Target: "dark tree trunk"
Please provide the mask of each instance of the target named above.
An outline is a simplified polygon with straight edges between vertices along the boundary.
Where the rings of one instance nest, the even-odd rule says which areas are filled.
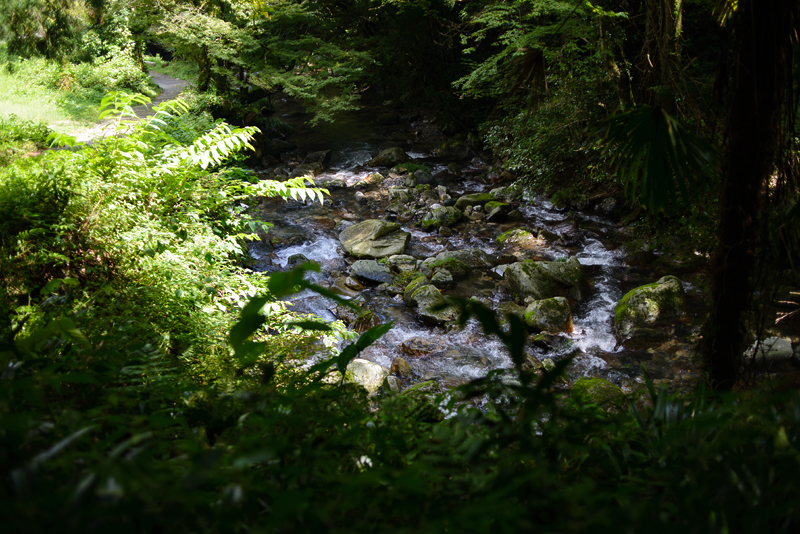
[[[740,0],[735,29],[736,42],[732,100],[727,133],[727,157],[723,171],[724,183],[720,205],[721,211],[718,249],[715,256],[712,274],[712,306],[705,338],[707,361],[712,386],[717,389],[730,389],[736,381],[745,342],[745,319],[752,300],[751,276],[754,266],[758,220],[766,187],[774,169],[780,129],[780,114],[783,97],[784,84],[792,82],[784,79],[785,62],[791,53],[793,0]]]

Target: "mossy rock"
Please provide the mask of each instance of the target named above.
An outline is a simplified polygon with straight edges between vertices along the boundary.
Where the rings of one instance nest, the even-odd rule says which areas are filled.
[[[469,275],[472,270],[468,265],[456,258],[452,257],[436,259],[427,264],[433,273],[439,269],[444,269],[448,271],[452,274],[453,278],[457,280],[462,279]]]
[[[524,320],[528,326],[538,331],[545,331],[554,333],[561,332],[570,333],[573,329],[573,319],[568,300],[563,297],[554,297],[549,299],[537,300],[530,304],[526,309],[524,315]]]
[[[490,193],[475,193],[473,194],[463,195],[456,200],[455,207],[460,210],[463,211],[470,206],[484,205],[495,200],[493,195]]]
[[[485,204],[484,208],[487,213],[497,208],[505,208],[509,207],[509,204],[504,202],[498,201],[490,201]]]
[[[573,385],[571,392],[571,397],[576,401],[582,404],[595,404],[613,408],[618,408],[624,405],[627,399],[622,389],[605,379],[592,377],[583,377],[576,381]]]
[[[514,246],[530,248],[536,245],[540,244],[538,237],[528,230],[523,228],[514,228],[505,232],[496,238],[495,241],[498,245],[515,247]]]
[[[651,284],[637,287],[626,293],[615,307],[615,325],[619,339],[627,339],[631,337],[638,331],[644,331],[660,322],[670,319],[678,318],[685,314],[686,302],[686,296],[681,282],[677,277],[668,275]]]
[[[393,286],[396,286],[404,290],[411,282],[420,277],[425,278],[423,274],[415,271],[403,271],[398,274],[393,278],[392,283]]]
[[[415,186],[414,185],[413,189],[415,193],[421,193],[427,191],[431,191],[432,189],[431,185],[429,184],[419,184]]]
[[[404,302],[409,306],[414,306],[415,304],[413,300],[413,293],[421,287],[430,283],[428,279],[424,274],[420,273],[415,273],[417,276],[411,279],[411,281],[406,284],[404,294],[403,293]]]
[[[574,256],[564,262],[546,262],[524,261],[511,264],[505,270],[503,276],[516,300],[521,303],[529,296],[537,300],[548,299],[554,297],[564,297],[573,302],[580,302],[588,294],[589,286],[579,262]]]

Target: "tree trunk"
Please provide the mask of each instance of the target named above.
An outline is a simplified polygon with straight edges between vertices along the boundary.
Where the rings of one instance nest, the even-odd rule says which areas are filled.
[[[641,100],[650,105],[663,107],[669,114],[675,114],[675,86],[679,68],[680,37],[682,30],[682,8],[683,0],[645,0],[646,12],[646,23],[645,42],[638,63],[638,67],[642,73],[641,87],[642,91]]]
[[[730,389],[736,381],[745,342],[745,319],[752,300],[751,276],[754,265],[758,219],[765,189],[774,170],[780,127],[780,116],[784,86],[792,81],[785,78],[786,60],[791,56],[793,35],[792,20],[793,0],[740,0],[735,29],[736,44],[732,99],[727,131],[728,142],[722,194],[718,249],[714,259],[712,275],[712,306],[704,341],[711,382],[715,389]]]
[[[599,27],[601,52],[607,72],[614,81],[621,108],[623,110],[630,109],[634,104],[634,100],[631,80],[627,68],[624,68],[625,62],[622,52],[621,46],[616,42],[610,31],[609,26],[614,27],[611,22],[600,16],[600,23]],[[618,65],[623,63],[623,69]]]

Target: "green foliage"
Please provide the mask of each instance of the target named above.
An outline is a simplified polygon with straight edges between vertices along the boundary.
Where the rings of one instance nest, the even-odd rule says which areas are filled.
[[[0,39],[7,41],[9,49],[13,54],[35,54],[51,57],[61,57],[70,51],[74,44],[74,36],[80,32],[79,20],[70,10],[72,2],[68,0],[7,0],[0,5]]]
[[[640,106],[631,110],[615,114],[597,127],[598,136],[602,136],[603,143],[608,147],[613,147],[611,164],[622,179],[628,192],[632,195],[637,191],[641,202],[654,212],[662,210],[668,211],[681,205],[687,206],[692,204],[709,184],[708,177],[716,173],[716,153],[712,147],[686,130],[663,109]]]
[[[478,532],[540,528],[555,531],[641,530],[703,532],[794,531],[798,525],[796,477],[800,474],[800,398],[796,394],[768,399],[709,398],[702,390],[692,399],[676,397],[646,381],[648,402],[631,403],[629,411],[608,412],[592,401],[563,402],[551,387],[569,363],[566,359],[540,376],[519,370],[526,329],[512,325],[507,333],[490,311],[476,303],[464,303],[464,318],[475,315],[486,330],[505,338],[515,359],[519,381],[508,381],[500,370],[460,388],[449,398],[430,398],[420,391],[374,397],[371,412],[360,388],[330,383],[324,377],[338,359],[326,359],[306,370],[286,365],[281,359],[240,359],[238,383],[204,385],[191,381],[169,356],[151,345],[133,345],[123,351],[110,350],[78,329],[75,319],[54,317],[44,328],[30,330],[0,349],[6,371],[0,384],[1,468],[6,475],[1,500],[7,531],[79,531],[128,528],[133,522],[145,530],[165,528],[178,532],[260,531],[361,531]],[[265,319],[258,311],[264,299],[255,299],[245,306],[229,337],[234,347],[242,347]],[[271,294],[287,295],[302,278],[303,268],[271,283]],[[385,326],[362,336],[373,340]],[[482,399],[483,410],[469,406]],[[103,334],[107,346],[116,336]]]
[[[426,173],[431,173],[430,168],[423,164],[409,162],[397,165],[393,170],[399,172],[405,172],[411,174],[419,170],[420,170]]]

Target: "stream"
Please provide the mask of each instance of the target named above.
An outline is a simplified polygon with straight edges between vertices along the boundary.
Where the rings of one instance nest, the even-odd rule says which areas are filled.
[[[313,273],[314,281],[362,304],[383,322],[395,321],[392,330],[358,356],[389,368],[396,357],[407,359],[413,373],[401,381],[403,387],[431,379],[446,388],[486,375],[490,370],[511,368],[513,364],[505,347],[497,339],[484,336],[476,321],[470,321],[464,329],[427,323],[401,297],[362,280],[354,283],[350,267],[356,259],[345,254],[338,235],[346,225],[370,219],[383,219],[399,223],[411,236],[404,253],[422,261],[441,252],[477,248],[499,261],[491,267],[476,270],[442,294],[477,299],[499,312],[513,300],[502,274],[508,263],[528,259],[553,261],[576,256],[591,286],[588,296],[572,308],[574,327],[572,333],[553,336],[544,343],[529,342],[528,357],[543,361],[571,357],[567,380],[574,381],[585,376],[605,378],[628,391],[642,386],[642,365],[657,384],[666,383],[674,390],[690,390],[699,375],[692,348],[703,311],[701,294],[690,282],[693,273],[670,273],[661,263],[630,261],[643,251],[630,248],[631,234],[597,209],[582,211],[558,209],[544,198],[526,197],[510,202],[516,216],[502,222],[487,222],[484,216],[465,217],[451,228],[452,234],[423,231],[407,214],[390,211],[389,188],[402,187],[406,177],[383,167],[370,167],[367,162],[385,148],[402,147],[413,162],[428,167],[435,180],[431,187],[444,186],[452,199],[471,193],[482,193],[511,184],[508,178],[474,154],[445,155],[435,147],[444,139],[432,125],[417,115],[402,117],[394,124],[377,124],[376,117],[387,111],[379,102],[368,103],[361,111],[348,113],[336,123],[310,127],[302,107],[289,99],[278,99],[274,116],[293,126],[289,140],[299,147],[280,156],[282,161],[262,160],[255,170],[264,178],[279,179],[291,172],[306,154],[321,150],[331,150],[331,161],[315,179],[317,186],[336,183],[323,204],[265,198],[250,210],[262,220],[273,224],[267,240],[250,245],[255,270],[270,272],[288,268],[305,258],[321,265],[321,273]],[[614,305],[632,288],[653,282],[666,274],[678,274],[688,295],[689,315],[682,321],[662,328],[662,335],[650,339],[619,343],[614,331]],[[340,318],[335,302],[305,291],[293,298],[294,310],[314,314],[329,322]],[[533,247],[500,246],[495,239],[512,228],[528,228],[540,236]],[[423,355],[411,355],[402,345],[421,337],[431,346]],[[380,173],[387,179],[379,184],[369,183],[372,173]],[[454,162],[461,169],[457,174],[448,172]],[[647,251],[655,259],[659,254]]]

